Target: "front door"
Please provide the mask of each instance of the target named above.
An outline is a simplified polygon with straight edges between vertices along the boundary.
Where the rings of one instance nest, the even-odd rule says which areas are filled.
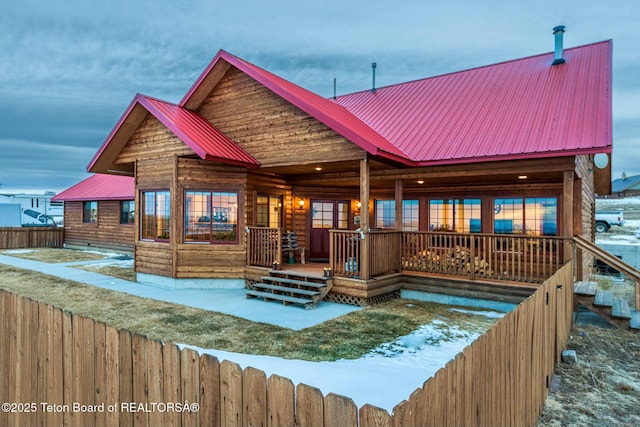
[[[349,202],[337,200],[316,200],[312,199],[311,202],[309,255],[310,261],[323,262],[328,262],[329,258],[329,230],[334,229],[347,229],[349,225]]]

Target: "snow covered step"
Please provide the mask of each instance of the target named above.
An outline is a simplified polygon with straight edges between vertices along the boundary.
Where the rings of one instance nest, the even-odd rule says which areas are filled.
[[[631,319],[631,314],[629,306],[627,301],[619,298],[614,298],[612,306],[612,317],[616,318]]]
[[[630,322],[630,328],[633,329],[640,329],[640,311],[636,311],[632,313],[632,316]]]
[[[579,281],[574,284],[574,293],[580,295],[595,295],[597,288],[597,282],[591,281]]]
[[[611,307],[613,304],[613,295],[611,291],[606,291],[598,288],[595,294],[594,305],[600,307]]]

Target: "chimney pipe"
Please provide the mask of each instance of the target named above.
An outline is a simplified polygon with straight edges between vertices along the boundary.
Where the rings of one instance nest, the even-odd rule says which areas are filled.
[[[565,30],[565,26],[557,26],[553,29],[553,33],[555,37],[555,53],[554,60],[552,65],[556,65],[561,64],[567,62],[563,57],[563,34]]]
[[[372,69],[372,87],[371,92],[374,93],[376,92],[375,81],[375,72],[377,65],[374,61],[371,65]]]

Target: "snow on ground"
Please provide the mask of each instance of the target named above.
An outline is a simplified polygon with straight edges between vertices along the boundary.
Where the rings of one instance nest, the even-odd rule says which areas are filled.
[[[358,359],[352,360],[343,359],[333,362],[314,362],[285,359],[268,356],[250,355],[202,348],[181,344],[181,348],[188,347],[196,350],[202,354],[208,354],[216,357],[219,361],[228,360],[237,363],[244,369],[250,366],[266,373],[267,377],[274,374],[291,379],[295,385],[302,383],[320,389],[323,394],[335,393],[351,398],[359,408],[368,403],[387,410],[390,414],[396,405],[409,397],[412,392],[423,386],[424,382],[477,338],[480,334],[449,326],[446,322],[437,319],[429,324],[424,325],[412,333],[398,338],[393,342],[383,344]],[[495,318],[505,316],[502,312],[464,310],[464,312]]]
[[[36,251],[33,249],[12,249],[8,250],[3,250],[2,253],[9,254],[15,254],[30,253]]]
[[[640,197],[627,197],[623,198],[602,198],[596,199],[596,205],[611,205],[632,204],[636,204],[640,205]]]

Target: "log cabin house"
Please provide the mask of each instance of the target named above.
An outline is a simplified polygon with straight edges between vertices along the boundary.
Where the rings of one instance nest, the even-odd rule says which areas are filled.
[[[135,211],[134,181],[132,177],[102,174],[95,174],[56,195],[52,200],[64,202],[64,243],[66,247],[75,248],[90,248],[133,252]]]
[[[242,286],[254,291],[264,276],[280,274],[291,282],[326,276],[331,284],[329,300],[364,305],[396,296],[403,287],[419,287],[443,277],[466,289],[493,284],[526,284],[525,288],[535,287],[575,254],[569,239],[576,235],[593,242],[594,193],[609,191],[611,166],[595,167],[594,156],[610,156],[612,149],[612,42],[604,41],[578,47],[326,99],[227,52],[220,51],[178,104],[137,94],[87,167],[90,172],[131,176],[135,178],[135,209],[140,215],[134,225],[135,267],[139,281],[164,286]]]

